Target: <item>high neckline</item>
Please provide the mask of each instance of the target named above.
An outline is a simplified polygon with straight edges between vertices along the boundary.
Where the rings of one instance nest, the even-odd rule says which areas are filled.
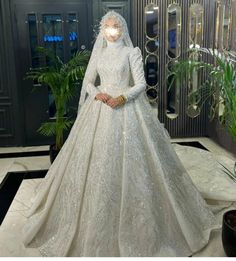
[[[110,48],[116,48],[124,45],[124,42],[122,38],[121,37],[119,38],[115,41],[114,42],[106,40],[107,44],[107,47]]]

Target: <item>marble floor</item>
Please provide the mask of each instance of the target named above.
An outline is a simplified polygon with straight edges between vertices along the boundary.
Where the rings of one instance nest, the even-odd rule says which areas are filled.
[[[187,138],[171,139],[174,149],[184,165],[193,181],[212,210],[217,216],[220,223],[222,216],[225,211],[236,208],[236,184],[225,174],[222,171],[217,164],[219,162],[232,169],[236,160],[235,156],[221,147],[209,138],[203,137],[197,138]],[[19,231],[26,220],[26,213],[32,204],[32,201],[37,192],[37,189],[43,178],[23,179],[23,180],[14,198],[0,227],[0,256],[40,256],[39,252],[35,249],[28,248],[24,248],[20,236],[20,232],[16,234],[16,231]],[[2,153],[25,152],[43,152],[49,150],[49,146],[34,146],[32,147],[16,147],[0,148],[0,190],[8,172],[14,172],[46,170],[50,167],[49,155],[14,157],[1,157]],[[221,241],[221,230],[211,232],[208,245],[192,256],[221,257],[225,256]],[[197,142],[202,146],[207,150],[190,146],[183,145],[183,142]]]

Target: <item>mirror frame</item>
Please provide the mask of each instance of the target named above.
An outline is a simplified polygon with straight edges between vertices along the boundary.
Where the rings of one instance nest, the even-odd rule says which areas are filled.
[[[165,110],[165,114],[168,118],[172,120],[177,118],[179,116],[180,108],[180,83],[176,83],[176,79],[174,82],[174,86],[171,87],[171,89],[175,88],[175,112],[173,113],[167,113],[168,95],[168,84],[167,86],[168,78],[168,73],[167,74],[167,76],[165,80],[166,92],[166,96]],[[172,71],[168,69],[170,63],[177,62],[178,59],[173,59],[168,61],[165,67],[166,72],[169,72],[171,72]]]
[[[156,52],[158,52],[158,46],[156,46],[156,49],[152,52],[148,50],[147,45],[151,42],[155,42],[155,40],[151,39],[153,40],[148,40],[145,44],[145,49],[148,54],[152,54]]]
[[[156,94],[156,98],[151,99],[151,97],[150,99],[147,93],[148,100],[149,98],[150,103],[156,103],[158,99],[158,92],[156,88],[154,87],[148,87],[148,90],[147,88],[146,93],[151,89],[155,90]]]
[[[166,27],[165,36],[166,52],[167,62],[165,68],[165,72],[170,72],[169,67],[170,63],[175,62],[180,58],[181,54],[181,44],[182,24],[182,10],[180,4],[174,1],[174,2],[169,4],[166,11]],[[168,53],[169,47],[169,36],[168,32],[169,26],[169,10],[171,6],[175,6],[178,7],[179,11],[179,24],[177,23],[176,27],[178,31],[179,37],[178,46],[179,44],[179,54],[174,57],[170,57]],[[165,106],[165,114],[170,120],[174,120],[175,119],[179,116],[180,108],[180,92],[179,83],[174,82],[174,86],[171,87],[172,89],[175,88],[175,101],[174,99],[175,107],[175,112],[173,113],[167,113],[168,97],[168,92],[169,94],[167,82],[169,77],[166,77],[165,82],[165,87],[166,96],[165,94],[166,99]],[[176,22],[178,22],[177,20],[176,18]]]
[[[203,5],[202,5],[198,3],[194,3],[190,5],[189,10],[189,43],[194,45],[192,46],[200,45],[198,46],[202,46],[203,44],[203,40],[204,24],[204,9]],[[192,39],[192,8],[195,6],[200,6],[202,8],[201,15],[201,22],[202,26],[201,28],[201,32],[200,36],[201,36],[200,40],[201,42],[199,44],[198,39],[199,38]],[[197,36],[197,27],[195,22],[194,31],[194,35]]]
[[[228,3],[227,3],[223,5],[223,16],[222,25],[223,29],[222,34],[222,46],[223,50],[230,50],[231,48],[232,35],[231,31],[232,17],[232,6]],[[224,30],[225,13],[227,7],[228,9],[229,15],[228,20],[227,31],[227,35],[225,39],[224,34],[225,28]]]
[[[150,40],[154,40],[154,39],[158,38],[159,34],[159,6],[154,4],[155,3],[150,3],[146,5],[144,9],[144,21],[145,33],[146,37]],[[157,24],[157,32],[155,36],[153,37],[148,36],[147,31],[147,18],[146,18],[148,13],[146,13],[151,11],[146,9],[148,9],[148,6],[156,7],[156,9],[152,8],[155,10],[157,10],[156,12],[158,13],[156,18]]]
[[[146,94],[150,89],[154,88],[157,94],[157,97],[153,99],[150,99],[148,95],[147,96],[151,104],[152,103],[157,103],[158,97],[159,76],[158,74],[159,72],[159,44],[157,47],[154,52],[150,52],[147,47],[147,44],[152,41],[158,41],[160,38],[160,9],[159,0],[156,0],[156,3],[153,2],[149,3],[146,4],[144,10],[144,26],[145,40],[146,38],[145,45],[145,50],[147,54],[145,58],[145,63],[144,61],[145,67],[145,75],[146,77],[147,64],[148,58],[153,55],[155,58],[157,62],[157,69],[156,73],[157,77],[157,81],[155,85],[149,85],[147,81],[147,78],[146,80],[148,88],[146,90]],[[148,27],[147,20],[147,10],[150,10],[150,7],[154,9],[154,8],[158,10],[156,12],[157,32],[155,36],[156,37],[150,37],[147,33],[147,25]]]
[[[198,46],[200,47],[203,46],[203,39],[204,25],[205,27],[204,20],[204,8],[202,4],[198,3],[194,3],[190,5],[189,12],[189,21],[190,19],[189,26],[189,39],[190,47],[193,46],[193,47]],[[194,75],[188,75],[188,84],[187,103],[187,107],[186,112],[189,117],[194,118],[200,115],[201,111],[198,105],[197,104],[198,100],[192,101],[190,99],[191,95],[194,91],[193,84],[193,79]],[[200,38],[200,42],[199,42],[197,37],[194,38],[196,39],[192,39],[192,30],[191,32],[192,26],[192,12],[193,14],[192,8],[194,8],[194,6],[198,6],[200,11],[201,27]],[[203,57],[197,53],[194,52],[189,55],[189,59],[192,60],[198,61]],[[195,76],[196,76],[197,81],[196,86],[197,89],[199,85],[199,82],[201,82],[202,73],[201,71],[197,71]],[[194,35],[197,36],[197,24],[196,26],[197,19],[195,19],[194,31]],[[194,114],[191,112],[195,112]]]
[[[181,53],[181,41],[182,25],[182,10],[179,4],[177,3],[172,3],[168,5],[166,15],[166,35],[165,33],[166,41],[166,53],[168,58],[171,59],[176,59],[180,57]],[[178,47],[179,53],[179,54],[174,57],[175,58],[170,57],[168,53],[169,47],[169,39],[168,35],[169,23],[169,14],[168,9],[173,5],[178,7],[180,11],[180,15],[179,21],[180,19],[180,23],[179,25],[177,24],[176,26],[178,33],[180,37],[178,37],[179,41],[178,40],[179,49]],[[179,27],[179,31],[178,29]]]
[[[157,62],[156,65],[157,63],[157,67],[159,70],[159,62],[158,57],[155,53],[151,53],[147,55],[146,54],[145,61],[145,66],[147,71],[147,69],[146,65],[147,67],[147,62],[148,58],[152,56],[155,57],[155,58]],[[148,84],[148,82],[146,78],[147,86],[149,87],[153,87],[158,85],[158,77],[157,78],[157,82],[153,85]],[[157,69],[156,74],[158,76],[158,71]],[[146,75],[146,72],[145,73]]]

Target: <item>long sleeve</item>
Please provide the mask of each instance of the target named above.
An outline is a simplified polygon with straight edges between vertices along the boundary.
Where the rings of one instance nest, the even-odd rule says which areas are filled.
[[[96,60],[94,59],[89,64],[86,70],[85,78],[84,78],[86,86],[86,91],[91,97],[95,98],[96,94],[100,92],[98,88],[95,85],[95,83],[97,76],[98,73],[97,72]]]
[[[95,82],[97,77],[98,72],[97,71],[97,54],[96,54],[92,52],[92,53],[89,60],[88,65],[85,72],[84,78],[82,84],[78,106],[78,115],[79,113],[79,112],[86,99],[86,94],[87,94],[93,99],[95,98],[96,94],[100,92],[100,90],[95,86]]]
[[[123,94],[127,99],[126,103],[127,102],[131,100],[136,98],[141,92],[145,91],[146,87],[146,82],[144,74],[143,61],[142,55],[141,51],[139,47],[134,47],[129,55],[130,67],[134,82],[134,85],[128,90],[123,93]]]

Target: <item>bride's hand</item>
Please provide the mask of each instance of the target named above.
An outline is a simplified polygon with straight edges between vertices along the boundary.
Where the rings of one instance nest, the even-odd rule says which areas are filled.
[[[115,108],[115,107],[120,105],[121,103],[119,99],[115,98],[111,98],[105,103],[108,105],[113,108]]]
[[[113,97],[106,93],[101,93],[103,92],[99,93],[94,97],[98,100],[100,100],[105,103],[111,98]]]

